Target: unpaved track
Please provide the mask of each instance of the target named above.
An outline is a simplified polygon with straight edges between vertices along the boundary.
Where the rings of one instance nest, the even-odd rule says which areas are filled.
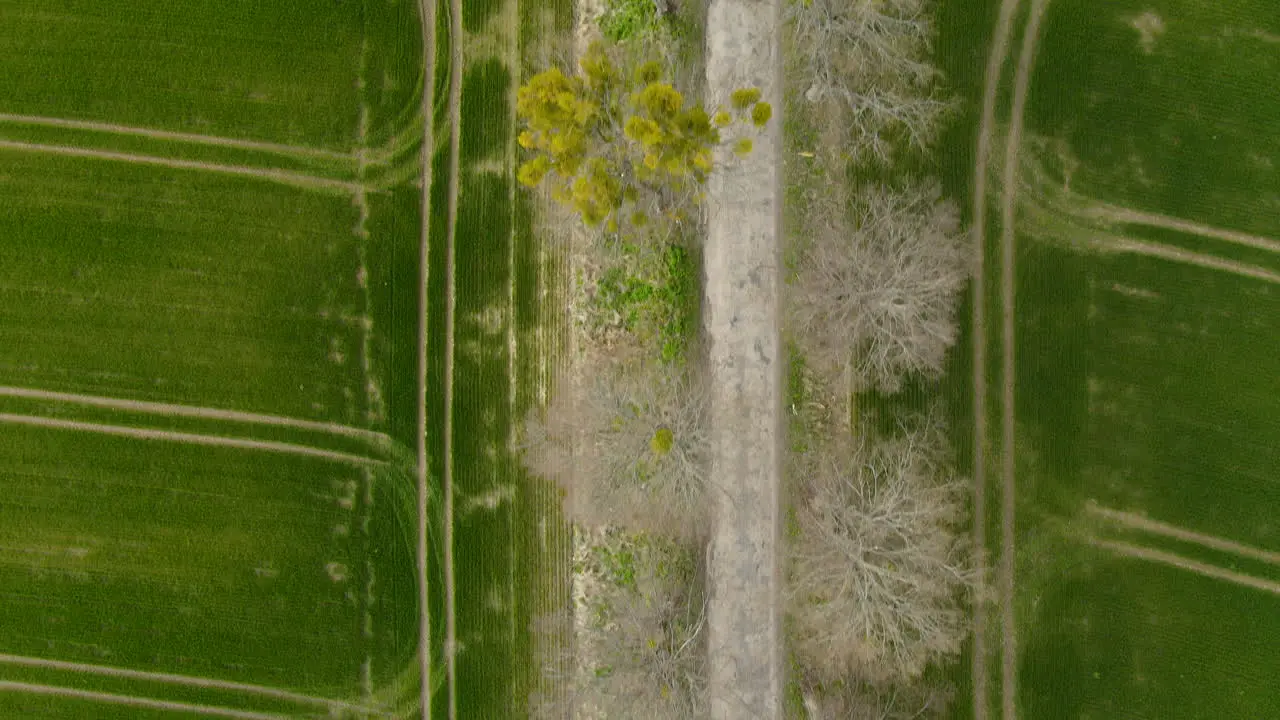
[[[450,120],[449,155],[448,219],[444,273],[446,311],[444,333],[443,401],[444,405],[442,475],[445,594],[445,657],[447,684],[448,720],[456,720],[458,704],[456,655],[459,648],[456,627],[455,570],[453,552],[454,484],[453,475],[454,457],[452,451],[454,402],[453,383],[455,340],[456,291],[455,263],[460,180],[461,84],[463,61],[462,0],[450,0],[450,50],[449,114]]]
[[[732,88],[757,86],[776,111],[768,130],[755,139],[753,153],[737,160],[726,146],[716,151],[717,170],[708,183],[708,230],[705,249],[705,319],[709,341],[711,449],[710,481],[715,517],[708,572],[709,703],[713,720],[769,720],[782,717],[783,658],[780,643],[780,573],[779,540],[782,415],[779,324],[781,95],[780,26],[781,0],[712,0],[708,13],[706,77],[710,104],[726,103]]]
[[[0,124],[7,124],[49,127],[143,137],[154,139],[224,147],[277,154],[291,157],[310,158],[345,161],[354,165],[355,157],[351,154],[322,149],[265,142],[145,128],[106,123],[76,120],[61,118],[0,113]]]
[[[1126,237],[1109,235],[1101,237],[1092,243],[1095,247],[1107,252],[1121,252],[1145,255],[1208,269],[1221,271],[1274,284],[1280,284],[1280,274],[1249,264],[1220,258],[1216,256],[1194,252],[1157,243],[1142,241]]]
[[[355,192],[363,188],[359,183],[280,170],[221,164],[75,147],[0,140],[0,150],[40,153],[116,161],[126,163],[167,167],[175,169],[199,171],[253,178],[292,186],[304,189],[337,192],[344,194]]]
[[[289,720],[289,716],[273,713],[265,713],[181,702],[165,701],[142,697],[76,689],[49,685],[8,681],[0,681],[0,693],[9,692],[43,695],[80,700],[88,700],[102,703],[164,711],[217,717],[234,718],[240,720]]]
[[[1110,509],[1090,501],[1084,506],[1087,512],[1122,526],[1181,541],[1200,545],[1207,548],[1274,565],[1280,565],[1280,552],[1274,552],[1236,542],[1219,537],[1188,530],[1181,527],[1154,520],[1135,513]]]
[[[359,439],[367,442],[373,447],[383,449],[389,447],[391,443],[389,436],[375,431],[332,423],[304,420],[290,417],[202,407],[50,391],[10,386],[0,386],[0,397],[7,397],[83,405],[130,412],[136,412],[168,417],[184,417],[299,429]]]
[[[1115,223],[1144,225],[1186,233],[1280,254],[1280,241],[1237,231],[1227,230],[1159,214],[1140,211],[1102,203],[1090,206],[1080,214],[1084,217]]]
[[[420,709],[423,720],[431,719],[432,657],[432,639],[430,622],[428,564],[429,483],[426,444],[426,407],[428,314],[429,246],[433,176],[432,153],[434,149],[433,110],[434,106],[436,29],[436,0],[418,0],[424,70],[420,113],[423,117],[424,141],[420,152],[421,180],[419,261],[420,271],[418,306],[418,358],[416,464],[418,532],[417,543],[417,574],[419,601],[419,623]]]
[[[10,424],[85,432],[147,440],[155,440],[205,446],[238,448],[311,457],[358,465],[384,465],[388,462],[381,459],[341,452],[322,449],[291,443],[219,436],[174,431],[138,428],[108,424],[56,419],[0,412],[0,424]]]
[[[8,665],[57,670],[84,674],[131,679],[205,689],[224,690],[286,701],[293,703],[368,714],[374,716],[384,716],[388,714],[374,708],[348,702],[303,694],[272,687],[193,676],[142,671],[106,666],[69,662],[6,654],[0,654],[0,665]]]
[[[1127,557],[1155,562],[1195,573],[1202,576],[1225,581],[1277,595],[1280,595],[1280,583],[1275,582],[1228,570],[1212,565],[1180,556],[1176,554],[1121,542],[1101,540],[1090,540],[1091,544]]]
[[[973,469],[974,507],[973,539],[979,576],[985,584],[987,577],[986,538],[987,375],[985,315],[986,311],[985,256],[987,243],[985,221],[987,204],[986,189],[991,140],[995,124],[995,106],[1002,72],[1008,52],[1009,39],[1018,0],[1003,0],[995,33],[989,52],[985,76],[983,109],[976,149],[972,225],[974,248],[972,331],[973,343]],[[980,601],[974,607],[974,645],[971,663],[973,686],[973,720],[985,720],[988,716],[989,690],[986,641],[987,608]]]
[[[1001,513],[1000,602],[1002,646],[1001,661],[1001,703],[1003,720],[1017,720],[1017,653],[1015,608],[1016,572],[1015,539],[1016,483],[1015,404],[1016,367],[1015,363],[1016,209],[1016,180],[1024,114],[1040,24],[1049,0],[1032,0],[1029,19],[1024,31],[1015,74],[1010,124],[1006,145],[1003,178],[1001,243],[1002,327],[1002,409],[1001,413],[1002,435],[1001,451],[1002,467]]]

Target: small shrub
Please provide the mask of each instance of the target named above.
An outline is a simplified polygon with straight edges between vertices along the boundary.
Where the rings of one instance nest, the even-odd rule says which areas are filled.
[[[772,106],[766,102],[759,102],[753,107],[751,115],[753,124],[758,128],[763,128],[772,117]]]
[[[598,22],[599,27],[604,37],[613,42],[622,42],[639,38],[652,33],[659,27],[661,20],[658,16],[654,0],[608,0]]]
[[[526,465],[533,473],[558,483],[564,492],[566,514],[574,521],[588,527],[614,525],[632,531],[692,540],[700,537],[706,531],[707,503],[707,390],[698,376],[672,375],[647,365],[639,369],[613,369],[598,373],[578,385],[562,380],[545,410],[532,412],[526,421],[523,448]]]

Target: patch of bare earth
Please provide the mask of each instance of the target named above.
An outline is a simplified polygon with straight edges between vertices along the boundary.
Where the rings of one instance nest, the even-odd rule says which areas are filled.
[[[780,718],[784,660],[780,645],[780,542],[779,538],[782,418],[779,322],[781,120],[775,117],[769,131],[754,138],[754,151],[744,158],[735,157],[725,143],[716,159],[718,169],[708,182],[704,315],[711,383],[711,444],[710,482],[715,514],[708,571],[709,703],[713,719]],[[756,86],[775,108],[781,108],[780,0],[712,0],[708,11],[706,72],[708,106],[726,104],[733,88]]]

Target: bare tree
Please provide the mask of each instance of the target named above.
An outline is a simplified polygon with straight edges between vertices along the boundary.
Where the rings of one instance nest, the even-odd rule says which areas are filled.
[[[957,107],[954,100],[940,98],[934,86],[941,73],[928,61],[934,32],[928,0],[803,0],[788,4],[788,15],[795,65],[793,71],[804,88],[806,100],[842,118],[850,133],[847,151],[854,157],[870,156],[882,162],[889,161],[894,135],[903,136],[910,144],[924,149],[936,139],[944,119]]]
[[[897,390],[904,375],[914,372],[933,379],[943,372],[947,350],[958,337],[954,316],[958,297],[967,279],[967,241],[959,229],[957,205],[942,199],[939,182],[932,180],[900,190],[871,186],[860,191],[851,211],[845,209],[838,194],[812,202],[806,223],[807,241],[797,264],[789,310],[799,346],[816,369],[836,379],[851,370],[854,389],[876,388],[890,393]]]
[[[687,547],[661,541],[633,541],[626,548],[628,568],[622,575],[587,564],[577,573],[586,587],[576,600],[573,613],[563,611],[541,620],[540,630],[574,634],[575,643],[563,646],[562,656],[543,659],[543,671],[555,690],[533,698],[533,718],[605,718],[615,720],[661,718],[692,720],[705,716],[706,652],[704,631],[706,608],[701,572]]]
[[[571,519],[586,526],[616,525],[633,531],[654,533],[680,539],[696,539],[706,532],[706,467],[708,442],[706,385],[698,375],[668,374],[668,370],[656,367],[606,368],[580,383],[561,382],[546,410],[532,414],[526,422],[524,452],[526,465],[536,474],[557,482],[564,489],[566,509]]]
[[[970,545],[964,532],[966,482],[952,473],[945,460],[945,437],[937,410],[905,424],[900,435],[882,439],[832,439],[832,447],[810,453],[805,495],[797,505],[798,535],[793,542],[787,604],[792,628],[791,642],[800,663],[824,683],[853,678],[860,682],[881,683],[906,682],[918,677],[929,663],[957,654],[968,633],[965,603],[978,583]]]

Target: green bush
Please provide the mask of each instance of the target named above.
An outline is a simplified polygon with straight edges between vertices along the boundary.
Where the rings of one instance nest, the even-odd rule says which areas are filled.
[[[619,42],[635,39],[655,31],[659,27],[661,21],[657,14],[653,0],[608,0],[604,12],[601,16],[598,24],[603,35],[610,41]]]
[[[698,300],[698,283],[696,262],[689,251],[680,245],[668,244],[656,255],[635,243],[624,243],[622,261],[607,269],[600,278],[592,309],[595,316],[604,320],[616,318],[621,327],[636,337],[643,345],[657,347],[661,360],[667,363],[679,363],[683,357],[697,320]]]

